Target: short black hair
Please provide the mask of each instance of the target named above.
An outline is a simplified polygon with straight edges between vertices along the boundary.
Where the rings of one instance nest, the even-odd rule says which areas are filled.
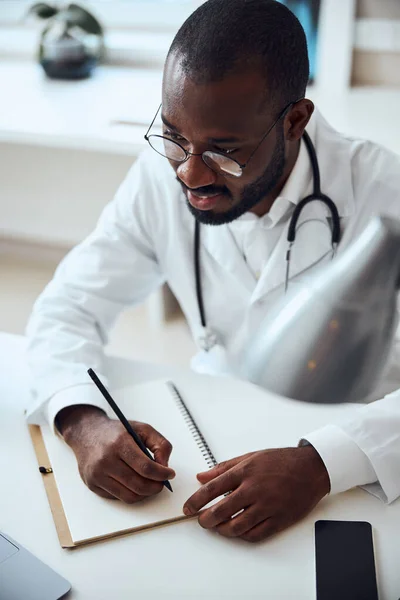
[[[306,37],[300,22],[288,8],[276,0],[208,0],[192,13],[179,29],[167,54],[177,53],[182,56],[181,65],[184,73],[198,83],[220,81],[228,74],[245,71],[251,68],[259,68],[265,74],[268,99],[272,106],[280,107],[304,97],[309,77],[309,63]]]

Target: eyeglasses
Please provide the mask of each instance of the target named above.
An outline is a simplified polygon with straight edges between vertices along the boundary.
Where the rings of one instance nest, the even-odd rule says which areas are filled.
[[[300,100],[288,104],[281,112],[277,118],[264,135],[251,154],[248,160],[242,164],[232,158],[221,152],[208,150],[201,153],[191,153],[181,146],[178,142],[174,141],[167,137],[153,134],[148,135],[154,123],[162,105],[160,104],[159,108],[144,137],[149,144],[158,154],[178,163],[182,163],[189,159],[190,156],[201,156],[205,164],[210,168],[217,173],[230,176],[237,178],[242,176],[244,168],[246,167],[268,135],[276,125],[288,112],[291,107]]]

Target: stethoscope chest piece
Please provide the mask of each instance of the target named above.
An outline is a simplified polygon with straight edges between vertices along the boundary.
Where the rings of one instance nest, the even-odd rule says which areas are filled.
[[[214,331],[207,327],[202,327],[202,330],[200,334],[197,338],[197,342],[200,349],[208,353],[213,347],[217,345],[218,341],[217,335]]]

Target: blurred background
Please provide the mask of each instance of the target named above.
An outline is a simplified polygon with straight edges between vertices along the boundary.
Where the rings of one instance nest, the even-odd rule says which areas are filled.
[[[160,101],[162,67],[169,46],[178,27],[201,2],[193,0],[95,0],[73,4],[54,2],[35,4],[25,0],[0,0],[0,331],[22,334],[34,301],[49,280],[62,257],[92,230],[101,210],[112,197],[133,162],[144,147],[143,134]],[[306,31],[310,50],[311,76],[308,94],[331,124],[343,132],[378,142],[400,154],[400,128],[397,115],[400,104],[400,0],[282,0],[300,19]],[[187,365],[195,349],[185,322],[168,290],[164,287],[144,305],[127,310],[119,319],[111,337],[108,351],[124,356],[159,362]]]

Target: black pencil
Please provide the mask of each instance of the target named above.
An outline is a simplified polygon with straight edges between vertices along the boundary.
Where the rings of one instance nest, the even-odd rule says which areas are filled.
[[[92,380],[108,403],[120,421],[139,447],[150,459],[154,461],[154,459],[139,436],[133,429],[131,425],[122,412],[108,391],[102,383],[91,367],[87,372]],[[166,480],[162,483],[169,491],[173,491],[170,482]]]

